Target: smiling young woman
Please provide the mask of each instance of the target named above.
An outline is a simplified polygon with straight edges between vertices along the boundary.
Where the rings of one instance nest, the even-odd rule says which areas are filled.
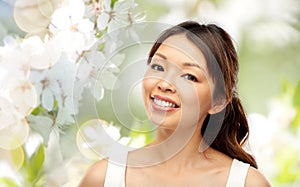
[[[252,155],[248,154],[242,147],[248,137],[249,131],[247,120],[236,91],[238,67],[238,61],[236,52],[230,36],[221,28],[213,24],[203,25],[188,20],[163,32],[154,44],[149,54],[148,67],[143,80],[143,95],[145,107],[149,118],[157,127],[155,140],[150,144],[142,148],[129,152],[126,156],[126,166],[118,166],[106,159],[99,161],[90,168],[83,179],[80,186],[106,186],[147,187],[153,186],[157,187],[164,186],[205,186],[248,187],[255,186],[266,187],[271,186],[264,176],[258,171],[256,162]]]

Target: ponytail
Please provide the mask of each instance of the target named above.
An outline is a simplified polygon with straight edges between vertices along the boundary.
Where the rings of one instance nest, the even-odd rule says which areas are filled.
[[[249,134],[249,128],[246,116],[244,110],[238,97],[233,97],[231,101],[224,110],[216,114],[208,115],[204,122],[201,130],[202,136],[205,142],[213,148],[231,157],[250,164],[253,168],[258,168],[257,164],[254,158],[243,149],[242,147],[248,138]],[[217,133],[216,138],[212,140],[211,135]],[[217,128],[220,132],[215,132]]]

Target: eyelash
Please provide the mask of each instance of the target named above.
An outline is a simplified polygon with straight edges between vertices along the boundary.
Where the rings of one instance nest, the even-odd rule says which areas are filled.
[[[164,71],[164,68],[160,65],[156,64],[152,64],[151,67],[153,69],[159,71]]]
[[[190,74],[186,74],[182,75],[182,77],[187,79],[187,80],[195,82],[199,82],[198,80],[194,75]],[[164,68],[160,65],[156,64],[152,64],[151,67],[153,70],[160,71],[164,71]]]
[[[198,80],[194,75],[190,74],[186,74],[181,77],[187,78],[186,79],[194,82],[198,82]]]

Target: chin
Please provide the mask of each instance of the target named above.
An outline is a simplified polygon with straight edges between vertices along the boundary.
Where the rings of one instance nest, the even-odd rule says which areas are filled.
[[[174,118],[172,119],[166,119],[169,118],[165,116],[161,116],[153,115],[149,117],[149,119],[153,124],[157,126],[157,129],[165,129],[174,130],[178,127],[178,123],[174,122]]]

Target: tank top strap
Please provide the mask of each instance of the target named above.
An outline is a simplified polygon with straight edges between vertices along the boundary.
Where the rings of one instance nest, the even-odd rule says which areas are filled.
[[[104,187],[125,187],[125,181],[126,167],[127,157],[128,151],[125,155],[121,155],[126,157],[124,157],[124,162],[122,163],[116,163],[109,159],[108,158],[108,163],[106,173],[104,184]]]
[[[239,161],[240,160],[233,159],[233,161],[230,170],[227,182],[226,187],[244,187],[245,185],[246,179],[248,172],[250,164]]]

